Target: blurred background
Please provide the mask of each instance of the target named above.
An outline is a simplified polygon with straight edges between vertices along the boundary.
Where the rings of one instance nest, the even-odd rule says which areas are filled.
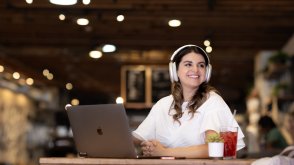
[[[247,147],[238,154],[239,158],[252,158],[275,154],[287,145],[293,144],[294,120],[293,112],[294,92],[294,71],[293,67],[294,43],[294,1],[290,0],[203,0],[86,0],[69,0],[62,4],[63,0],[1,0],[0,6],[0,164],[38,164],[38,158],[48,156],[77,156],[69,123],[64,108],[66,104],[79,105],[91,104],[124,103],[129,119],[131,128],[135,129],[146,116],[154,103],[159,99],[170,94],[170,85],[168,65],[171,54],[179,47],[186,44],[195,44],[204,48],[209,55],[213,69],[210,84],[218,90],[232,110],[237,109],[237,119],[245,134]],[[268,144],[267,134],[274,128],[284,139],[284,144]],[[262,122],[265,115],[273,121],[274,125]]]

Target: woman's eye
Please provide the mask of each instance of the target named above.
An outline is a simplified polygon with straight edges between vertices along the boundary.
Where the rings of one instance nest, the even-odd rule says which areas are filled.
[[[193,65],[189,63],[186,63],[185,66],[189,66],[188,67]]]
[[[205,64],[199,64],[198,66],[201,68],[205,68]]]

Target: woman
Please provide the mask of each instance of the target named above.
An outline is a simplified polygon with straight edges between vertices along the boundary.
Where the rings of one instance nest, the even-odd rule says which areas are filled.
[[[280,130],[274,122],[270,116],[263,116],[259,119],[258,123],[259,127],[260,137],[263,149],[264,149],[269,152],[273,153],[273,155],[276,154],[280,153],[283,149],[287,147],[288,145],[286,140],[280,131]]]
[[[135,143],[140,144],[144,155],[149,156],[171,156],[191,158],[208,158],[208,146],[205,142],[207,135],[211,133],[218,132],[221,126],[230,125],[238,126],[237,122],[233,119],[233,116],[229,108],[222,98],[217,94],[215,89],[209,86],[208,82],[210,78],[211,68],[210,61],[207,55],[203,49],[195,45],[185,45],[176,50],[171,57],[170,68],[170,73],[172,84],[172,94],[161,99],[154,105],[146,118],[133,133]],[[244,135],[239,127],[238,138],[238,150],[245,146],[243,140]]]

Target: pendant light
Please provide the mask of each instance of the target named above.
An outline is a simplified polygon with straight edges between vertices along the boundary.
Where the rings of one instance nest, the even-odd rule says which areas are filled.
[[[77,3],[77,0],[49,0],[50,2],[51,3],[57,5],[73,5]]]

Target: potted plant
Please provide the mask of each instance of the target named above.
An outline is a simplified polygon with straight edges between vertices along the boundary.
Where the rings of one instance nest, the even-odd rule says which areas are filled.
[[[210,135],[209,133],[206,139],[206,143],[208,143],[208,151],[209,157],[218,158],[223,157],[224,147],[224,141],[222,137],[221,137],[219,133],[211,133]]]

